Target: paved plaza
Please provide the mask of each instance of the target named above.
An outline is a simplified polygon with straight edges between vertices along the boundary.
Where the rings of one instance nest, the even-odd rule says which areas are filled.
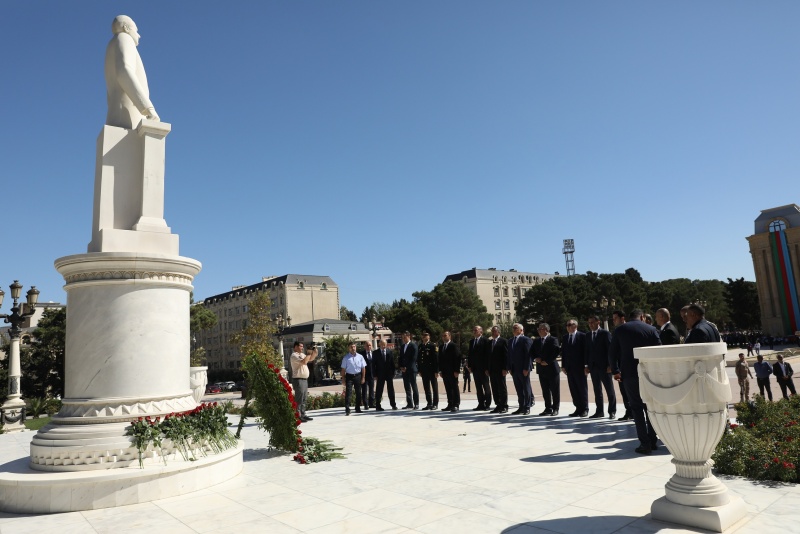
[[[651,456],[639,456],[632,451],[637,445],[633,423],[567,417],[499,416],[469,410],[474,402],[466,400],[459,414],[401,411],[369,412],[344,417],[343,408],[311,412],[315,420],[301,426],[305,435],[328,439],[345,448],[347,459],[302,466],[267,448],[267,436],[249,423],[242,434],[246,444],[243,473],[229,482],[187,495],[142,504],[90,511],[50,515],[0,514],[0,533],[193,533],[197,532],[266,533],[515,533],[599,533],[703,532],[649,520],[650,503],[664,494],[664,485],[674,471],[669,453],[662,447]],[[746,501],[749,516],[727,532],[750,533],[787,532],[800,526],[800,486],[786,484],[758,483],[725,478],[727,486]],[[26,457],[32,432],[0,435],[0,463]]]

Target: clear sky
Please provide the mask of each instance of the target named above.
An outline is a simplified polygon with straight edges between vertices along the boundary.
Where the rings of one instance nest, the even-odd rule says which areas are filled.
[[[474,267],[565,273],[562,239],[574,238],[576,272],[616,273],[635,266],[646,280],[755,278],[746,239],[760,210],[797,202],[800,133],[799,2],[481,1],[88,1],[74,2],[5,0],[0,7],[2,212],[4,225],[0,283],[5,290],[13,279],[40,287],[42,301],[67,301],[53,259],[85,251],[90,240],[96,139],[106,116],[103,58],[113,16],[126,13],[136,21],[142,37],[139,45],[156,110],[173,128],[167,140],[166,221],[181,238],[181,254],[201,261],[205,267],[195,280],[195,298],[203,298],[272,275],[291,273],[329,275],[339,284],[341,303],[359,313],[371,302],[403,298],[441,282],[446,275]]]

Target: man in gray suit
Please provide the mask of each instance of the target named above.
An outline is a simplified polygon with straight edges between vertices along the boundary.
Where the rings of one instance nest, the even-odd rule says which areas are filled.
[[[532,370],[532,362],[531,353],[532,339],[524,335],[524,327],[519,323],[515,323],[512,328],[514,336],[507,342],[508,346],[508,368],[511,372],[518,399],[519,409],[512,413],[512,415],[529,415],[531,407],[535,402],[532,391],[530,380],[530,374]]]

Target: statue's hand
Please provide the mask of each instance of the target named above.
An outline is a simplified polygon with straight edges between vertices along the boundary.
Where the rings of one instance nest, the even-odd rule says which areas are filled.
[[[147,108],[145,114],[146,118],[152,120],[156,121],[160,121],[160,119],[155,110],[153,106]]]

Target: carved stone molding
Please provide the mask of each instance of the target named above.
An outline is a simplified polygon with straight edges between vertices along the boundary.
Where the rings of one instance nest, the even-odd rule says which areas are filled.
[[[163,282],[191,285],[193,277],[178,273],[145,271],[99,271],[81,273],[65,276],[65,280],[68,284],[72,283],[92,281],[115,280],[151,280]]]
[[[95,402],[91,401],[82,401],[78,402],[65,399],[61,409],[53,422],[57,424],[59,419],[68,418],[111,418],[115,420],[130,420],[137,417],[148,415],[152,416],[192,410],[197,406],[193,396],[191,394],[178,397],[162,399],[143,399],[134,401],[123,399],[117,401],[110,399]]]

